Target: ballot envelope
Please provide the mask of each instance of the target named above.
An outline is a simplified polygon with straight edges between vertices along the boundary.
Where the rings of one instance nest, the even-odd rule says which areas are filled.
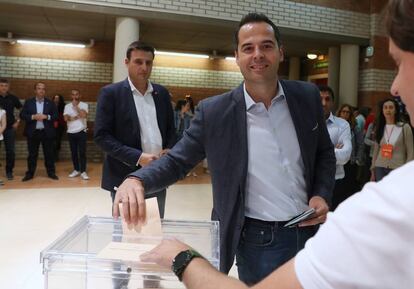
[[[43,264],[44,288],[51,289],[128,289],[149,288],[185,288],[175,275],[169,270],[164,269],[155,264],[140,262],[139,255],[157,245],[164,238],[174,237],[188,244],[202,254],[215,268],[219,269],[219,223],[214,221],[161,220],[162,235],[138,234],[125,234],[120,220],[115,220],[111,218],[85,216],[66,231],[54,242],[41,252],[41,260]]]

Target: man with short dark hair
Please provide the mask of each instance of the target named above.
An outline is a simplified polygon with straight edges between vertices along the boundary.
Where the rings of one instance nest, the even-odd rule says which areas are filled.
[[[149,81],[152,69],[154,57],[154,47],[139,41],[135,41],[129,45],[126,53],[125,64],[128,69],[128,77],[123,81],[106,86],[100,91],[97,106],[94,134],[94,139],[97,144],[106,153],[104,162],[102,178],[102,188],[111,192],[112,200],[114,200],[116,189],[122,182],[125,177],[136,170],[146,166],[153,161],[157,159],[175,144],[175,137],[174,120],[170,97],[168,90],[162,86]],[[153,196],[157,196],[161,218],[164,214],[166,191],[162,189],[154,192]]]
[[[349,123],[345,120],[332,114],[332,110],[334,102],[334,91],[328,86],[321,85],[319,87],[321,100],[328,131],[331,141],[334,146],[335,157],[336,159],[335,182],[335,187],[333,193],[333,201],[331,209],[334,210],[345,197],[343,195],[344,191],[342,187],[347,185],[342,181],[345,177],[345,171],[344,166],[350,159],[353,147],[352,146],[352,140],[351,131]]]
[[[279,63],[284,60],[278,28],[263,14],[251,13],[242,18],[235,36],[237,47],[235,51],[236,61],[244,78],[244,82],[239,87],[225,94],[208,98],[199,103],[195,117],[181,139],[168,154],[146,167],[131,174],[118,189],[114,204],[114,216],[119,214],[118,204],[122,201],[125,220],[131,224],[145,219],[144,197],[175,182],[186,175],[196,164],[207,157],[213,185],[213,201],[212,220],[220,220],[220,270],[226,273],[231,269],[235,255],[240,279],[249,284],[255,284],[296,254],[316,231],[317,225],[325,221],[334,183],[335,159],[333,148],[327,130],[317,87],[306,82],[278,80]],[[310,208],[316,211],[312,219],[301,223],[299,227],[284,227],[288,220]]]
[[[6,172],[6,176],[8,180],[14,180],[13,171],[15,163],[15,134],[20,122],[19,118],[16,119],[14,113],[16,109],[20,110],[22,107],[22,105],[17,97],[9,93],[10,85],[8,79],[0,79],[0,105],[6,112],[6,117],[7,125],[5,130],[3,133],[6,155],[6,164],[5,168]]]
[[[32,98],[25,101],[20,116],[25,122],[24,134],[27,138],[28,151],[27,166],[28,168],[22,180],[23,182],[31,180],[34,176],[37,164],[38,154],[40,143],[42,147],[44,155],[44,161],[48,177],[54,180],[59,180],[56,175],[53,146],[55,137],[55,129],[53,123],[58,117],[57,107],[54,102],[45,97],[46,93],[46,85],[42,82],[37,82],[34,86],[35,97]]]

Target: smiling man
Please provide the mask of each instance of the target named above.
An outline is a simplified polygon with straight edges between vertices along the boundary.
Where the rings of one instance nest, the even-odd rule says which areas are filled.
[[[235,34],[235,58],[245,81],[241,85],[228,93],[203,100],[199,105],[189,129],[185,131],[183,137],[168,154],[146,167],[131,174],[120,187],[116,195],[114,205],[114,216],[118,216],[118,204],[122,201],[127,222],[135,223],[145,218],[145,207],[144,198],[184,177],[198,163],[206,157],[212,177],[213,201],[212,219],[220,221],[220,257],[221,271],[228,273],[236,256],[239,278],[247,284],[255,284],[296,254],[316,231],[315,226],[325,221],[334,183],[335,167],[335,156],[327,130],[317,87],[305,82],[278,80],[278,66],[283,60],[279,30],[272,21],[262,14],[250,13],[242,19]],[[285,228],[285,222],[309,208],[315,208],[316,212],[311,220],[301,223],[301,227]],[[181,272],[187,264],[176,264],[177,272]],[[188,260],[195,256],[190,253],[183,259]]]

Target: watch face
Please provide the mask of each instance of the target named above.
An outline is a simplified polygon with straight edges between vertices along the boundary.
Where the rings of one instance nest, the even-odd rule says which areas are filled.
[[[184,265],[185,265],[189,258],[189,252],[187,251],[182,251],[184,252],[180,252],[175,258],[173,262],[173,270],[175,271],[179,269]]]

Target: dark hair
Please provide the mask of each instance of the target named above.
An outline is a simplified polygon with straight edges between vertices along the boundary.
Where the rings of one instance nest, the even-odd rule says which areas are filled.
[[[345,107],[349,108],[350,113],[349,116],[349,120],[347,120],[352,130],[353,129],[354,129],[356,125],[356,121],[353,112],[354,114],[354,110],[352,106],[348,104],[344,103],[346,104],[342,104],[337,111],[336,116],[339,117],[340,117],[341,112]]]
[[[7,83],[8,85],[9,81],[8,80],[4,78],[0,78],[0,83]]]
[[[386,27],[388,35],[392,38],[393,42],[402,50],[414,52],[414,0],[390,0],[388,6],[386,17]]]
[[[195,110],[195,107],[193,99],[190,95],[186,95],[185,99],[187,103],[191,104],[190,105],[190,109],[193,114],[194,114]]]
[[[52,99],[54,102],[54,99],[57,95],[58,97],[58,103],[57,108],[59,113],[63,113],[65,105],[65,103],[63,95],[59,94],[55,94]],[[75,88],[74,90],[76,90]]]
[[[370,107],[362,106],[364,107],[360,107],[358,110],[359,114],[363,115],[365,119],[370,113],[371,111],[371,108]],[[397,104],[396,108],[400,107]]]
[[[395,123],[399,122],[400,120],[400,113],[399,106],[396,100],[392,98],[387,98],[379,103],[375,128],[375,137],[378,144],[380,143],[384,133],[384,130],[386,123],[385,117],[383,113],[383,107],[386,102],[393,102],[393,103],[395,107]]]
[[[273,29],[275,38],[280,49],[281,45],[280,33],[278,28],[265,14],[252,12],[244,16],[243,17],[240,22],[239,21],[238,27],[234,34],[234,44],[235,48],[233,49],[237,50],[239,42],[239,32],[242,26],[249,23],[257,23],[264,22],[270,25]]]
[[[334,99],[334,93],[331,87],[330,87],[326,85],[319,85],[318,87],[320,92],[329,92],[329,93],[331,97],[333,101]]]
[[[185,104],[188,102],[186,100],[182,99],[181,99],[177,101],[175,108],[176,111],[181,111],[182,107],[186,105]]]
[[[153,56],[154,59],[155,55],[155,48],[150,45],[141,41],[133,41],[128,47],[126,53],[126,58],[129,59],[130,59],[131,56],[131,52],[134,50],[140,50],[148,52],[151,52]]]
[[[45,85],[45,83],[43,82],[36,82],[34,85],[34,89],[36,89],[38,84],[42,84]]]

